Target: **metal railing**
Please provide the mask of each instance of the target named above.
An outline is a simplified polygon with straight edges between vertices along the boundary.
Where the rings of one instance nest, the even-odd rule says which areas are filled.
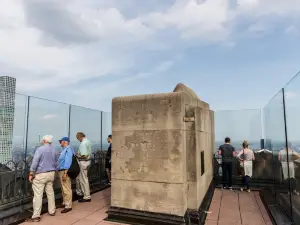
[[[2,165],[2,171],[7,170],[0,173],[0,210],[4,210],[16,205],[23,204],[32,200],[33,194],[31,184],[28,180],[29,169],[31,162],[20,161],[19,163],[15,163],[12,161],[6,163],[10,165]],[[106,179],[105,167],[105,163],[106,151],[98,151],[93,153],[93,155],[88,173],[89,180],[91,188],[98,186],[99,187],[103,184]],[[56,194],[61,193],[60,182],[57,174],[54,183],[54,189]],[[72,182],[74,188],[76,182],[74,179]]]
[[[249,182],[254,186],[266,187],[267,192],[276,199],[276,203],[282,207],[287,215],[294,221],[300,221],[300,138],[299,134],[300,114],[300,88],[300,71],[277,93],[270,100],[261,110],[223,110],[215,112],[215,137],[221,144],[225,137],[229,136],[233,145],[237,148],[241,147],[242,140],[248,140],[250,144],[250,148],[259,148],[268,149],[268,151],[255,152],[255,160],[253,163],[253,175]],[[222,170],[219,157],[214,155],[214,177],[218,184],[222,184]],[[233,184],[237,185],[241,185],[241,177],[239,174],[238,160],[234,160],[233,165]],[[260,145],[259,138],[262,141]]]
[[[15,208],[24,208],[23,206],[32,201],[32,187],[28,180],[28,174],[34,152],[41,144],[40,143],[43,136],[48,134],[54,136],[53,141],[58,154],[61,148],[58,140],[62,137],[69,136],[71,141],[70,144],[76,151],[80,143],[76,138],[76,132],[83,132],[92,143],[93,153],[92,162],[88,174],[91,188],[100,187],[106,178],[105,167],[105,158],[107,146],[106,139],[112,130],[111,113],[63,103],[26,95],[16,93],[6,92],[4,101],[0,104],[0,210],[4,210],[9,211]],[[58,177],[57,175],[54,184],[55,193],[59,196],[61,191]],[[75,181],[72,181],[75,189]],[[0,95],[4,93],[0,91]]]
[[[263,151],[259,152],[254,150],[255,159],[253,162],[253,171],[252,176],[250,180],[252,187],[260,187],[268,185],[274,184],[274,182],[281,183],[283,179],[281,169],[280,163],[277,158],[272,154],[274,153],[267,151]],[[214,178],[218,186],[222,184],[222,160],[218,153],[215,153],[213,158]],[[233,180],[233,185],[240,186],[242,183],[242,178],[240,162],[237,158],[233,158],[233,165],[232,172]]]

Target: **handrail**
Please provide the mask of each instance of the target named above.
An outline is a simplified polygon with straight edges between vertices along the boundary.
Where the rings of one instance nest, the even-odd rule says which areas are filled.
[[[17,204],[24,198],[27,202],[32,200],[33,195],[32,192],[31,185],[28,180],[24,180],[24,176],[25,178],[29,172],[24,166],[24,161],[15,162],[11,161],[10,164],[14,165],[10,169],[9,167],[10,171],[6,171],[0,172],[0,210],[7,209]],[[105,163],[106,151],[98,151],[93,153],[92,161],[91,162],[91,166],[88,173],[90,184],[92,186],[98,185],[103,183],[103,181],[106,177],[105,170]],[[54,184],[54,188],[56,193],[61,193],[60,186],[58,177],[57,175]],[[29,164],[32,162],[28,162]]]

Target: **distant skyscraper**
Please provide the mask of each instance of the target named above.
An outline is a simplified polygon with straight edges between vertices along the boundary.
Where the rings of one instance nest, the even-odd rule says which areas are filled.
[[[11,77],[5,76],[0,76],[0,163],[5,164],[12,159],[12,149],[13,133],[14,121],[15,99],[16,79]]]

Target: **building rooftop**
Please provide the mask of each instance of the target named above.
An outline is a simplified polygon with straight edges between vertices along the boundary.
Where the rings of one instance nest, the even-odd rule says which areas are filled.
[[[66,214],[60,214],[61,209],[57,209],[55,216],[51,216],[47,214],[43,215],[39,224],[48,225],[58,224],[69,225],[73,224],[78,225],[84,224],[85,225],[96,225],[121,224],[119,223],[115,223],[109,222],[104,220],[107,216],[106,212],[110,205],[110,193],[111,192],[110,188],[96,193],[92,195],[92,201],[89,203],[82,203],[74,202],[72,211]],[[30,224],[32,223],[25,222],[22,224]]]
[[[207,216],[205,224],[210,225],[272,225],[272,222],[259,195],[259,192],[255,191],[250,193],[244,192],[215,189],[214,194]],[[104,220],[107,216],[106,212],[110,205],[110,199],[111,189],[109,188],[92,195],[92,201],[89,203],[82,203],[74,202],[72,211],[66,214],[60,214],[61,209],[57,209],[56,215],[54,217],[47,214],[43,214],[40,224],[47,225],[57,224],[72,225],[70,224],[78,225],[82,224],[89,225],[105,225],[112,224],[119,225],[122,223],[117,223],[106,221]],[[31,224],[25,222],[22,224]]]
[[[218,189],[215,189],[214,195],[208,212],[205,224],[208,225],[231,225],[235,224],[242,225],[271,225],[273,224],[261,199],[259,195],[259,192],[255,191],[249,193],[247,192],[234,191]]]

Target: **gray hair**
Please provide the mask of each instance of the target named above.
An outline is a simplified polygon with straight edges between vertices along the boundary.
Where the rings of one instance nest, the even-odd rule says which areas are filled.
[[[53,136],[51,135],[47,135],[43,136],[42,140],[47,143],[51,144],[53,140]]]

